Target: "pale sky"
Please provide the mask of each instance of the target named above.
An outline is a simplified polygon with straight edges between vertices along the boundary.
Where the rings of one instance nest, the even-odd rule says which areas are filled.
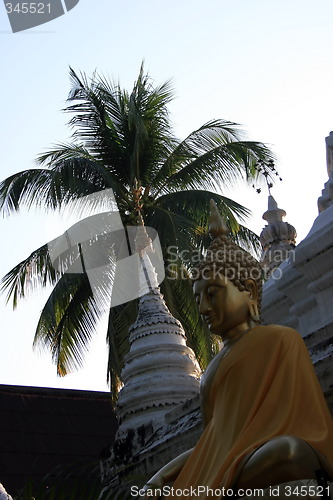
[[[181,138],[210,119],[221,118],[240,123],[251,139],[265,142],[271,146],[278,158],[277,167],[284,181],[275,185],[272,192],[280,207],[287,211],[286,220],[297,228],[299,242],[307,235],[317,214],[317,200],[327,179],[324,139],[333,127],[332,99],[333,79],[333,4],[331,0],[208,0],[170,0],[163,2],[148,0],[80,0],[79,4],[67,14],[40,27],[12,35],[3,3],[0,5],[1,103],[2,118],[1,149],[1,179],[21,170],[33,167],[36,156],[59,142],[70,140],[70,129],[66,126],[69,116],[61,112],[70,88],[68,67],[90,74],[95,70],[121,82],[122,86],[131,89],[142,61],[157,85],[172,77],[176,98],[169,108],[177,135]],[[108,390],[106,383],[106,317],[102,321],[84,368],[75,374],[59,379],[48,355],[32,353],[32,343],[39,314],[47,297],[43,293],[22,302],[14,313],[5,303],[5,296],[0,297],[1,324],[0,337],[0,383],[99,390]],[[4,274],[49,239],[49,219],[42,215],[21,213],[0,220],[1,240],[0,276]],[[252,188],[244,189],[237,187],[229,195],[252,209],[253,216],[247,225],[259,233],[264,225],[262,215],[267,205],[267,193],[257,195]]]

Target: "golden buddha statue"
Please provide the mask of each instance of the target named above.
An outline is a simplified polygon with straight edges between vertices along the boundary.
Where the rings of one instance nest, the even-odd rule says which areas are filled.
[[[200,312],[213,334],[221,336],[223,348],[212,360],[202,377],[200,391],[204,431],[196,446],[174,459],[156,473],[148,482],[144,489],[160,488],[174,480],[173,489],[180,491],[201,486],[200,499],[222,497],[212,495],[212,491],[231,488],[236,492],[241,489],[265,488],[285,482],[303,479],[316,479],[319,474],[333,481],[333,423],[313,367],[308,351],[300,334],[291,328],[276,325],[260,326],[260,308],[262,285],[262,271],[258,262],[248,253],[233,243],[227,236],[228,231],[213,201],[210,230],[213,240],[204,259],[195,270],[193,288]]]

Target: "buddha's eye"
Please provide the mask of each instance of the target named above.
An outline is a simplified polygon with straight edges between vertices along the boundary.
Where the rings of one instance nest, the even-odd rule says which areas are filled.
[[[215,286],[212,286],[208,287],[207,291],[207,295],[211,297],[215,296],[217,294],[220,289],[219,287]]]

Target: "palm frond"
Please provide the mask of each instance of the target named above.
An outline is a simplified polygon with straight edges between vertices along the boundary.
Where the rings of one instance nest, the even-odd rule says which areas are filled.
[[[223,217],[230,220],[230,225],[234,231],[238,225],[234,222],[236,217],[243,221],[250,215],[250,210],[237,202],[229,198],[211,191],[198,189],[196,190],[188,190],[174,192],[163,195],[156,199],[156,203],[169,210],[178,213],[186,214],[186,217],[193,220],[198,225],[199,223],[204,224],[209,220],[209,203],[212,198],[215,201]]]
[[[80,79],[73,69],[69,69],[72,81],[72,88],[67,101],[74,104],[68,105],[63,111],[74,114],[69,123],[74,129],[73,138],[84,144],[91,156],[98,159],[107,169],[117,172],[118,180],[125,185],[130,185],[128,145],[125,139],[127,94],[122,92],[118,85],[109,85],[108,90],[104,81],[100,82],[94,75],[90,82],[83,73]]]
[[[51,352],[53,360],[57,367],[58,375],[63,376],[82,366],[85,354],[89,347],[89,343],[98,323],[99,314],[88,279],[86,274],[64,274],[54,288],[42,311],[36,331],[34,342],[34,347],[39,346]]]
[[[81,79],[71,69],[71,76],[74,84],[68,100],[78,102],[67,107],[65,111],[76,113],[69,123],[76,128],[74,137],[82,140],[92,155],[100,157],[106,167],[117,171],[122,182],[128,185],[133,185],[134,178],[139,179],[144,183],[150,169],[156,169],[161,157],[165,157],[174,147],[174,141],[170,129],[166,105],[172,97],[169,81],[155,89],[148,76],[144,74],[142,67],[137,81],[131,94],[122,91],[118,84],[111,84],[102,78],[93,78],[89,83],[84,75]]]
[[[148,208],[145,212],[145,219],[146,225],[154,228],[157,232],[163,249],[171,245],[179,245],[183,234],[178,230],[182,229],[183,231],[187,228],[193,228],[193,222],[183,215],[179,215],[159,205],[157,205]]]
[[[105,184],[109,184],[113,181],[111,176],[103,175],[100,168],[88,160],[80,158],[71,158],[58,163],[52,170],[40,169],[34,169],[23,171],[8,178],[1,182],[0,187],[0,207],[5,215],[9,215],[12,211],[18,211],[20,207],[25,206],[30,209],[33,205],[38,208],[43,207],[50,210],[54,210],[67,203],[74,198],[79,198],[112,186]],[[117,193],[117,184],[113,183],[113,188]]]
[[[69,187],[69,197],[79,197],[105,189],[112,188],[116,196],[120,199],[126,198],[128,195],[127,190],[119,178],[118,171],[114,169],[105,167],[100,160],[95,159],[83,145],[73,144],[60,144],[57,148],[41,155],[36,159],[41,165],[46,164],[48,168],[54,172],[55,177],[54,182],[59,183],[60,178],[64,185]],[[80,184],[84,184],[84,188]]]
[[[50,172],[44,169],[29,169],[13,175],[4,180],[0,184],[0,210],[2,210],[5,215],[9,215],[14,211],[18,211],[20,207],[24,204],[29,208],[34,204],[42,204],[45,200],[43,196],[40,199],[34,195],[37,192],[43,193],[45,182],[50,176]]]
[[[188,135],[184,140],[179,142],[171,153],[166,158],[154,179],[154,185],[157,187],[164,183],[166,178],[167,179],[181,169],[186,163],[190,162],[208,150],[229,142],[240,139],[238,135],[237,124],[222,120],[211,120],[199,128]]]
[[[7,290],[7,303],[11,298],[13,303],[13,308],[17,308],[18,300],[26,297],[40,287],[44,287],[49,284],[54,285],[56,284],[60,276],[53,266],[49,254],[47,245],[44,245],[31,253],[29,257],[24,260],[7,273],[1,280],[1,291]]]
[[[248,251],[253,254],[255,258],[259,259],[262,251],[262,247],[261,245],[259,236],[248,228],[240,224],[238,232],[234,234],[234,238],[235,242]]]
[[[260,159],[269,159],[273,157],[271,152],[263,143],[244,141],[243,137],[243,133],[235,123],[222,120],[212,120],[193,132],[184,140],[177,145],[173,151],[166,159],[154,179],[154,185],[160,190],[172,179],[179,181],[184,168],[187,168],[182,175],[187,175],[187,170],[196,162],[193,169],[193,173],[197,172],[200,164],[212,166],[216,163],[217,168],[221,165],[225,170],[228,165],[228,159],[232,163],[228,166],[231,171],[236,168],[236,172],[232,173],[238,177],[241,173],[250,179],[258,173],[253,169],[254,164]],[[228,177],[225,180],[226,183],[230,175],[227,168]],[[204,181],[203,177],[200,181]]]
[[[218,188],[223,190],[224,186],[230,185],[238,181],[251,181],[259,176],[255,166],[258,160],[265,152],[265,148],[255,143],[241,143],[239,142],[220,145],[186,162],[182,168],[170,176],[165,182],[162,189],[172,190],[183,189],[186,185],[187,188],[196,189],[202,188],[209,189],[214,189]],[[209,171],[209,176],[206,175]]]
[[[132,154],[131,159],[132,169],[132,173],[137,179],[141,179],[144,185],[152,178],[152,172],[160,167],[160,159],[169,155],[175,143],[171,129],[167,105],[173,98],[173,93],[171,88],[170,81],[164,83],[162,86],[154,88],[148,75],[144,74],[142,65],[140,72],[139,77],[129,98],[128,105],[128,122],[129,130],[132,134]]]
[[[154,227],[158,232],[163,248],[167,248],[167,246],[177,246],[178,250],[187,252],[202,251],[205,247],[203,235],[208,230],[209,214],[209,202],[211,198],[216,202],[220,212],[227,222],[232,234],[237,234],[241,226],[239,221],[244,221],[249,214],[249,210],[240,204],[228,198],[210,191],[200,190],[190,190],[186,191],[180,191],[161,196],[156,201],[157,208],[146,211],[146,224]],[[246,233],[244,233],[244,238],[246,241]]]
[[[130,326],[135,320],[138,310],[138,301],[135,300],[110,309],[107,335],[107,339],[109,347],[108,372],[108,380],[110,383],[113,403],[115,404],[118,392],[121,386],[121,372],[123,365],[125,356],[129,350],[129,341],[128,334]]]

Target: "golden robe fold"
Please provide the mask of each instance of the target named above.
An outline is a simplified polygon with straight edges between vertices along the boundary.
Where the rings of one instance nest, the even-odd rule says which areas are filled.
[[[327,457],[329,463],[333,466],[333,422],[313,367],[308,351],[300,334],[293,329],[275,325],[269,326],[257,326],[236,343],[227,355],[221,359],[205,395],[212,417],[188,460],[173,486],[178,490],[201,485],[215,489],[232,487],[237,467],[244,456],[276,436],[285,435],[296,436],[306,441],[315,449]],[[215,498],[202,492],[200,499]]]

